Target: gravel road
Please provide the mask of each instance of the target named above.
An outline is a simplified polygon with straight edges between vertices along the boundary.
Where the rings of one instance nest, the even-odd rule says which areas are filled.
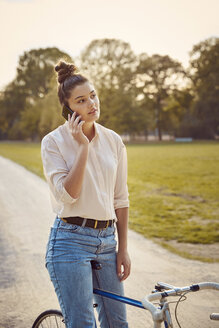
[[[18,328],[31,327],[34,319],[41,311],[50,308],[59,308],[54,291],[47,272],[44,266],[44,255],[49,231],[54,219],[54,214],[51,210],[48,187],[44,181],[20,166],[7,159],[0,157],[0,174],[1,178],[0,191],[1,224],[0,237],[0,328]],[[173,254],[141,236],[133,231],[129,231],[129,250],[132,262],[132,274],[125,283],[126,296],[140,300],[153,289],[154,285],[157,281],[164,281],[173,285],[180,286],[202,281],[219,281],[219,263],[209,264],[184,259]],[[187,301],[180,304],[178,314],[182,327],[191,328],[211,328],[219,326],[218,322],[209,321],[210,312],[219,312],[219,293],[215,291],[202,291],[199,293],[189,294]],[[131,328],[153,327],[149,312],[136,308],[127,305],[129,323]]]

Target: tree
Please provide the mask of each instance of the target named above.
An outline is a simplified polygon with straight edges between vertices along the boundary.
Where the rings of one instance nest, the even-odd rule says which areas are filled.
[[[142,53],[139,57],[139,64],[136,73],[136,82],[139,88],[139,92],[145,99],[147,104],[150,98],[153,111],[155,124],[159,136],[159,140],[163,139],[162,138],[162,132],[167,125],[166,121],[168,117],[164,111],[168,97],[177,89],[185,76],[185,73],[181,64],[167,56],[161,56],[157,54],[153,55],[150,57],[146,54]]]
[[[82,52],[79,59],[80,67],[82,71],[86,74],[87,73],[89,77],[94,84],[97,89],[105,87],[109,89],[113,87],[117,89],[122,85],[125,89],[130,89],[130,81],[132,77],[132,72],[136,65],[135,56],[129,44],[121,40],[115,39],[101,39],[97,40],[93,40]]]
[[[192,110],[194,97],[193,93],[189,86],[181,90],[176,90],[167,98],[166,103],[163,108],[162,115],[166,116],[163,118],[164,126],[163,124],[164,129],[175,136],[182,137],[193,137],[193,129],[194,115]]]
[[[50,90],[48,94],[42,99],[40,99],[37,105],[41,108],[41,114],[39,123],[38,128],[38,134],[41,139],[45,134],[46,134],[57,127],[65,121],[61,114],[62,110],[61,105],[60,105],[57,93],[57,85],[51,81],[53,85]]]
[[[68,61],[72,61],[71,57],[57,48],[41,48],[39,49],[34,49],[24,53],[19,59],[17,70],[17,74],[15,78],[5,89],[2,93],[0,101],[0,115],[1,131],[0,136],[6,138],[14,139],[31,138],[35,139],[38,133],[38,125],[40,121],[41,111],[40,107],[38,105],[39,100],[44,98],[50,91],[56,83],[54,77],[55,75],[54,66],[60,58]]]
[[[98,92],[101,104],[101,110],[100,123],[110,128],[114,129],[119,133],[133,133],[143,128],[138,125],[142,125],[142,119],[139,119],[140,109],[136,102],[136,88],[133,78],[137,63],[136,58],[129,44],[123,41],[115,39],[101,39],[92,41],[81,54],[79,60],[79,65],[84,74],[87,75],[94,84]],[[135,122],[137,117],[140,122]]]
[[[61,114],[61,106],[59,103],[57,92],[57,85],[55,80],[55,76],[53,76],[50,82],[49,91],[44,98],[39,98],[33,105],[25,107],[24,111],[22,111],[21,115],[21,119],[19,123],[19,127],[22,134],[21,133],[22,138],[34,140],[39,141],[46,134],[57,127],[65,121]]]
[[[0,106],[0,138],[20,138],[19,132],[18,123],[20,119],[20,112],[24,109],[26,102],[25,95],[23,92],[22,87],[17,84],[15,80],[6,86],[5,90],[1,93]]]
[[[42,98],[49,92],[50,82],[51,79],[54,75],[54,66],[61,57],[67,61],[72,61],[71,57],[67,54],[54,47],[55,48],[47,48],[33,49],[27,52],[20,56],[17,71],[16,81],[18,85],[22,86],[23,91],[31,104],[36,99]]]
[[[193,110],[196,118],[196,133],[198,137],[205,138],[214,138],[215,134],[219,134],[219,55],[219,38],[210,38],[194,46],[190,54],[190,76],[193,83],[193,88],[195,96],[195,101]]]

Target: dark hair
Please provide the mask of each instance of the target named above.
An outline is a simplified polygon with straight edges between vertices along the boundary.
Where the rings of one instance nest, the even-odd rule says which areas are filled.
[[[65,105],[64,104],[68,106],[68,99],[70,98],[72,90],[77,86],[82,84],[88,81],[88,79],[82,75],[78,73],[75,73],[78,71],[77,67],[73,64],[68,63],[62,60],[60,60],[55,67],[55,71],[59,74],[58,75],[57,79],[59,84],[58,89],[58,95],[61,105]]]

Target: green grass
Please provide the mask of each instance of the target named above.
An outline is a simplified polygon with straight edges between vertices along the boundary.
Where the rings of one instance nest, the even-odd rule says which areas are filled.
[[[160,245],[167,249],[171,252],[180,256],[188,259],[201,261],[203,262],[212,263],[219,262],[218,259],[212,258],[208,256],[208,257],[200,255],[197,256],[192,253],[191,251],[189,252],[187,252],[183,250],[180,248],[176,248],[172,246],[165,242],[159,242]]]
[[[130,227],[148,237],[153,238],[161,238],[165,241],[174,239],[180,242],[199,243],[207,244],[219,241],[219,144],[215,142],[205,143],[175,144],[137,145],[127,146],[128,154],[129,174],[128,181],[130,196]]]
[[[176,240],[180,242],[198,243],[207,244],[219,242],[219,143],[215,142],[197,142],[186,144],[159,144],[127,145],[128,161],[128,169],[129,173],[128,180],[130,199],[130,228],[142,234],[147,237],[157,240],[158,237],[163,244],[171,240]],[[43,177],[43,172],[40,154],[40,145],[32,143],[21,143],[0,143],[0,155],[9,158],[25,167],[41,177]]]
[[[7,158],[11,159],[11,160],[16,162],[42,178],[44,178],[43,169],[41,159],[40,148],[40,144],[38,143],[34,143],[14,142],[0,142],[0,155]]]

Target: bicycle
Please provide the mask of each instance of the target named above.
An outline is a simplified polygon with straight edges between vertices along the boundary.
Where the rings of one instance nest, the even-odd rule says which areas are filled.
[[[92,293],[117,301],[146,310],[147,310],[151,313],[154,324],[154,328],[161,328],[162,322],[165,328],[173,328],[173,324],[170,311],[169,304],[167,298],[171,296],[177,296],[180,298],[176,301],[175,314],[175,318],[179,328],[181,326],[177,317],[177,310],[179,303],[187,299],[185,295],[191,292],[197,292],[204,289],[210,289],[219,290],[219,283],[213,282],[203,282],[189,286],[180,287],[176,287],[162,282],[158,282],[151,294],[144,297],[142,301],[140,301],[99,289],[94,288]],[[32,328],[41,328],[45,327],[50,328],[56,327],[57,328],[66,328],[65,323],[61,311],[57,310],[48,310],[41,313],[36,319],[33,324]],[[91,261],[92,268],[96,270],[101,269],[101,264],[95,261]],[[209,316],[211,320],[219,320],[219,313],[213,313]],[[157,305],[152,303],[157,300],[160,302]],[[98,306],[94,303],[94,307]]]

